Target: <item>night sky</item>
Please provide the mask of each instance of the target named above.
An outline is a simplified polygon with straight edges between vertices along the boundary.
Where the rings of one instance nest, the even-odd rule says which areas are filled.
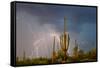
[[[36,57],[40,57],[38,56],[47,57],[51,57],[53,41],[53,37],[50,36],[50,34],[55,33],[57,36],[58,37],[63,33],[64,25],[64,17],[66,16],[67,19],[66,32],[68,32],[70,37],[70,42],[68,52],[70,56],[72,53],[73,48],[75,45],[75,41],[76,39],[79,47],[79,49],[81,49],[85,51],[85,52],[88,51],[93,48],[96,48],[96,8],[94,7],[86,7],[74,6],[70,6],[52,5],[35,4],[21,3],[17,3],[16,6],[16,11],[17,35],[17,43],[16,48],[17,56],[19,57],[23,57],[23,52],[25,52],[27,57],[31,57],[29,58]],[[60,48],[59,41],[58,42],[56,37],[56,50]]]

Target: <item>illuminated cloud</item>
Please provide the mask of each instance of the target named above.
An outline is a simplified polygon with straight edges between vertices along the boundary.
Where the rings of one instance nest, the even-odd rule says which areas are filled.
[[[67,18],[67,29],[66,29],[69,34],[70,38],[70,43],[68,51],[69,54],[72,54],[72,50],[75,45],[74,46],[74,41],[77,40],[79,44],[80,49],[87,51],[91,48],[96,47],[96,8],[92,7],[83,7],[65,6],[47,5],[30,4],[18,3],[17,2],[16,8],[16,12],[17,34],[17,43],[16,47],[17,51],[17,56],[22,57],[23,57],[23,52],[25,51],[27,57],[37,57],[37,55],[45,57],[51,57],[53,41],[53,37],[49,36],[53,33],[55,33],[57,37],[61,35],[63,31],[64,17],[65,15]],[[57,51],[57,47],[60,48],[60,46],[57,46],[56,49]],[[59,45],[59,43],[56,43],[56,45]],[[37,51],[39,52],[36,52]]]

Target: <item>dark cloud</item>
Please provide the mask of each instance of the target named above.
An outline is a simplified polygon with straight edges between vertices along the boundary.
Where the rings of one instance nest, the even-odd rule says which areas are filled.
[[[74,47],[74,41],[75,39],[78,40],[79,44],[80,44],[79,47],[87,51],[91,48],[95,47],[96,45],[96,8],[92,7],[87,7],[71,6],[67,6],[49,5],[35,4],[21,3],[17,3],[16,7],[17,25],[17,55],[19,56],[23,56],[23,51],[25,50],[27,52],[27,56],[31,56],[30,57],[34,56],[36,57],[37,52],[33,52],[35,48],[34,45],[35,42],[38,42],[39,39],[44,39],[42,38],[46,39],[41,41],[43,43],[38,44],[40,48],[39,47],[40,51],[39,52],[41,53],[40,56],[47,55],[48,57],[52,51],[52,39],[51,37],[50,39],[49,34],[55,32],[58,36],[62,33],[64,28],[63,29],[64,21],[64,16],[68,17],[67,18],[67,30],[65,31],[68,31],[70,35],[71,39],[69,50],[69,54],[71,52],[73,47]],[[40,47],[43,47],[43,44],[45,48],[46,46],[45,52],[43,51],[44,49]],[[47,38],[49,37],[49,39]],[[47,43],[44,43],[45,42]]]

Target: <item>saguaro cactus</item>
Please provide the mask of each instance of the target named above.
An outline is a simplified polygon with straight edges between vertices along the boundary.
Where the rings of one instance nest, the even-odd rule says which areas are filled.
[[[66,61],[67,53],[67,52],[69,45],[70,38],[68,33],[66,31],[66,17],[64,17],[64,31],[62,35],[60,37],[60,43],[62,51],[64,54],[64,61]]]
[[[56,58],[55,47],[55,37],[54,35],[53,47],[52,58],[52,63],[54,63]]]

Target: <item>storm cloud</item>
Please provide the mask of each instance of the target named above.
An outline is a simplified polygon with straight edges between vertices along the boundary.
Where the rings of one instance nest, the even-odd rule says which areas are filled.
[[[62,34],[64,27],[63,29],[64,21],[64,16],[68,17],[67,18],[67,25],[66,31],[69,33],[70,37],[70,43],[68,51],[69,54],[72,54],[72,50],[75,45],[74,42],[76,39],[79,45],[80,49],[84,49],[82,50],[87,51],[91,49],[92,48],[96,47],[96,8],[94,7],[90,7],[70,6],[52,5],[35,4],[21,3],[17,3],[16,6],[16,11],[17,35],[17,43],[16,48],[17,56],[22,57],[23,57],[23,52],[25,52],[27,57],[38,57],[37,55],[45,57],[51,57],[53,41],[53,36],[52,38],[50,34],[55,33],[58,37]],[[56,43],[56,50],[60,48],[59,42],[57,40]]]

